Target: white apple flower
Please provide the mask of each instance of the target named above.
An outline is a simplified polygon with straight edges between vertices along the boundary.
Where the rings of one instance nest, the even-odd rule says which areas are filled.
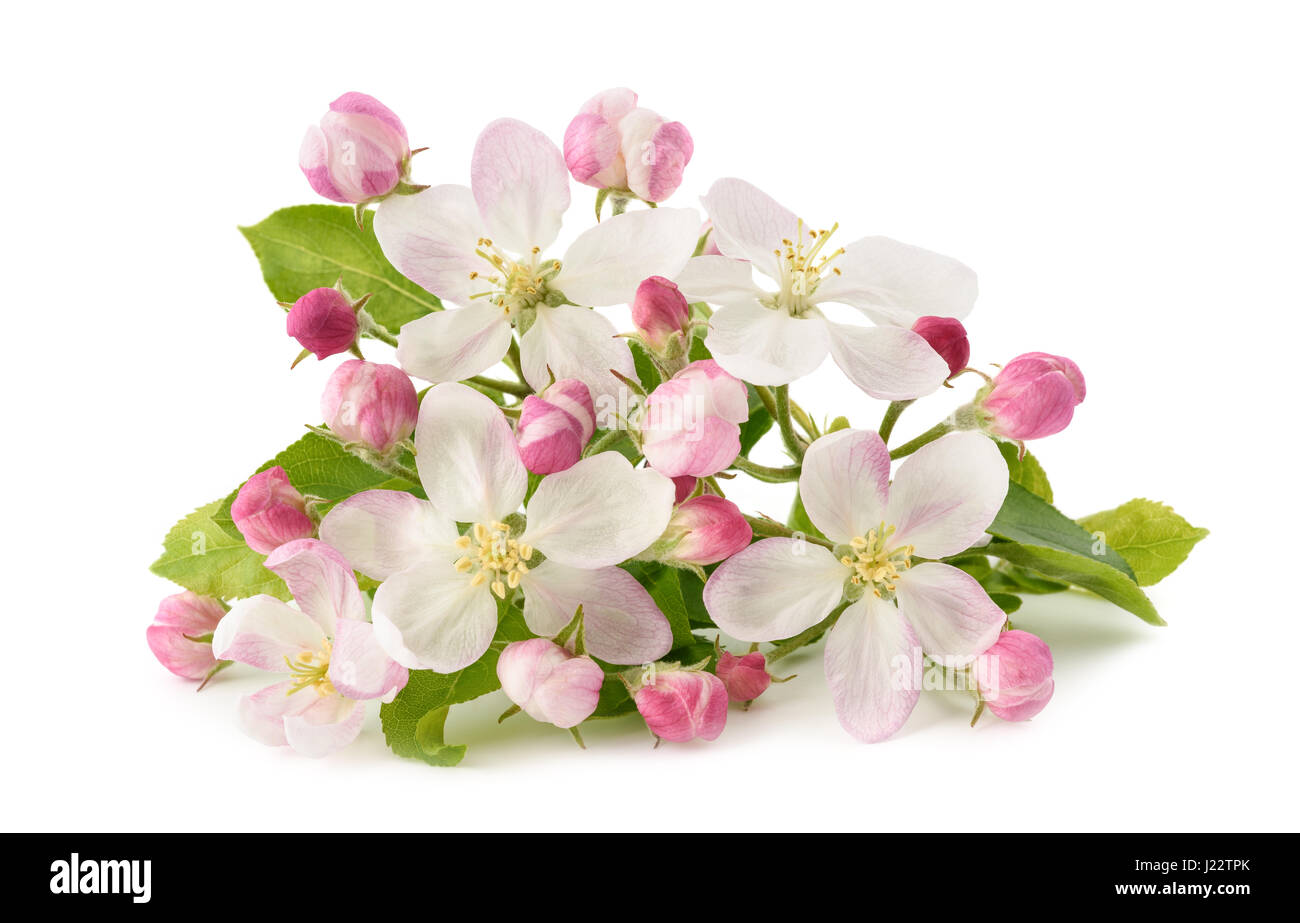
[[[433,313],[404,325],[399,335],[398,360],[410,374],[435,382],[463,380],[486,370],[505,357],[515,327],[521,331],[521,364],[526,381],[539,392],[554,378],[578,378],[596,395],[617,393],[619,382],[610,369],[632,377],[635,368],[627,345],[607,319],[589,308],[631,303],[640,282],[651,275],[676,275],[694,250],[700,226],[695,209],[647,209],[616,216],[580,234],[560,261],[543,253],[554,243],[570,200],[568,172],[560,149],[541,132],[517,120],[500,119],[487,126],[476,142],[471,168],[471,186],[440,184],[415,195],[390,197],[377,210],[374,228],[384,254],[403,275],[459,308]]]
[[[978,289],[973,271],[953,259],[883,237],[867,237],[837,248],[830,241],[838,225],[818,231],[748,182],[730,178],[717,181],[702,200],[713,226],[712,238],[721,254],[693,257],[675,280],[688,301],[705,301],[721,306],[712,316],[706,343],[715,361],[730,374],[758,385],[784,385],[815,370],[828,353],[854,384],[873,397],[889,400],[913,399],[936,390],[950,374],[946,364],[911,326],[921,315],[964,317],[972,309]],[[833,323],[818,308],[827,302],[853,306],[880,327]],[[756,284],[754,270],[775,284],[775,291]]]
[[[358,570],[381,583],[373,598],[372,619],[379,644],[400,664],[449,674],[477,661],[489,647],[498,625],[498,602],[519,589],[524,593],[523,615],[531,631],[544,638],[556,635],[583,606],[586,648],[593,656],[618,664],[650,663],[669,651],[672,633],[666,619],[637,579],[615,565],[643,551],[662,534],[672,514],[675,489],[670,479],[650,469],[636,469],[617,452],[602,452],[544,479],[529,502],[527,525],[520,531],[506,522],[524,500],[528,477],[510,426],[498,407],[482,394],[460,383],[441,383],[430,389],[422,401],[415,436],[417,465],[428,501],[400,491],[374,490],[359,493],[335,506],[321,522],[320,534]],[[457,522],[470,524],[464,535],[458,534]]]
[[[825,668],[839,722],[854,736],[872,742],[887,738],[903,725],[920,695],[912,679],[920,670],[922,653],[937,657],[966,657],[984,652],[998,637],[1006,616],[974,578],[958,568],[933,560],[915,564],[914,558],[942,558],[962,552],[979,540],[1000,509],[1009,484],[1006,464],[993,441],[978,432],[952,433],[923,447],[901,464],[891,486],[889,452],[876,432],[844,430],[816,439],[805,455],[799,482],[800,495],[811,520],[836,546],[834,551],[793,538],[770,538],[755,543],[722,563],[706,583],[703,600],[714,621],[728,634],[745,641],[771,641],[792,637],[817,624],[844,600],[851,600],[827,635]]]

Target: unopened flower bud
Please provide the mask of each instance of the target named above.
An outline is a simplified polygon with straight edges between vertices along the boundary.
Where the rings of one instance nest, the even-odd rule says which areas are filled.
[[[978,683],[980,692],[989,710],[1003,720],[1019,721],[1031,719],[1044,708],[1054,693],[1053,660],[1048,645],[1035,635],[1021,630],[1010,630],[1002,633],[994,644],[982,655]]]
[[[300,167],[314,190],[319,194],[336,202],[357,204],[386,196],[405,179],[411,154],[405,128],[395,114],[373,97],[351,91],[335,100],[317,126],[309,127],[300,149]]]
[[[738,657],[724,650],[720,655],[716,669],[717,675],[725,687],[731,701],[738,702],[750,702],[760,695],[772,684],[772,678],[767,669],[765,654],[755,651]]]
[[[534,719],[564,728],[574,727],[591,715],[596,707],[604,677],[601,667],[588,657],[578,656],[549,640],[539,638],[511,643],[503,649],[497,663],[497,675],[507,696]]]
[[[217,661],[213,654],[210,637],[226,611],[218,600],[186,591],[167,597],[162,600],[152,623],[146,630],[147,644],[161,664],[177,676],[200,681],[216,667]]]
[[[690,307],[675,283],[660,276],[652,276],[641,282],[631,307],[632,320],[645,341],[657,354],[679,354],[683,352],[685,343],[690,331],[691,319]]]
[[[360,330],[360,324],[354,304],[338,289],[329,287],[311,290],[298,299],[289,310],[286,320],[287,333],[307,351],[321,359],[347,351],[355,346]]]
[[[687,475],[706,478],[728,467],[740,452],[740,424],[748,420],[748,396],[745,384],[725,371],[712,359],[693,362],[654,390],[645,402],[646,411],[640,425],[644,455],[650,465],[668,477]]]
[[[678,505],[686,501],[694,492],[698,484],[698,479],[692,475],[684,475],[671,478],[674,484],[675,492],[674,504]]]
[[[998,436],[1012,440],[1026,440],[1040,438],[1062,431],[1071,421],[1075,406],[1084,400],[1086,393],[1084,378],[1078,366],[1069,359],[1044,353],[1028,353],[1015,358],[1000,371],[989,388],[975,401],[986,417],[988,430]]]
[[[752,529],[739,508],[729,500],[712,494],[703,494],[686,501],[675,509],[665,533],[650,549],[662,548],[658,559],[700,566],[718,563],[748,546],[752,538]]]
[[[681,123],[667,121],[652,111],[636,106],[637,95],[628,88],[604,91],[588,101],[567,128],[564,140],[565,161],[573,177],[580,182],[598,188],[630,193],[647,202],[659,202],[669,197],[681,183],[683,172],[693,153],[693,143],[689,133]]]
[[[242,485],[231,507],[231,518],[251,549],[262,554],[268,554],[284,544],[297,539],[313,537],[316,528],[306,512],[305,499],[291,484],[283,468],[276,466],[254,475]]]
[[[970,345],[966,330],[960,321],[955,318],[938,316],[926,316],[918,319],[912,326],[912,330],[923,338],[948,364],[950,377],[967,368],[970,356]]]
[[[524,399],[516,430],[516,436],[521,456],[526,468],[533,473],[548,474],[566,470],[578,461],[595,428],[595,410],[590,391],[584,383],[575,379],[562,379],[553,383],[539,395],[529,395]]]
[[[664,740],[682,742],[698,737],[707,740],[715,740],[724,729],[727,717],[728,693],[721,680],[714,674],[697,670],[670,669],[657,671],[634,695],[635,705],[654,735]]]
[[[382,455],[388,455],[397,444],[410,437],[414,430],[418,413],[418,400],[414,386],[408,375],[396,366],[359,360],[349,360],[339,365],[328,381],[321,399],[322,415],[331,431],[346,442],[363,444]]]

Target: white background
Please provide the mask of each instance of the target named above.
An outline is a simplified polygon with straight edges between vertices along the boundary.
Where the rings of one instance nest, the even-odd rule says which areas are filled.
[[[1300,818],[1294,787],[1297,625],[1293,412],[1300,204],[1295,10],[1282,4],[1092,3],[1073,4],[358,3],[173,5],[14,6],[6,14],[4,143],[6,307],[3,559],[8,581],[0,680],[6,699],[0,824],[6,829],[954,829],[1295,829]],[[1158,630],[1107,604],[1071,595],[1029,601],[1015,622],[1044,636],[1056,655],[1056,698],[1032,723],[969,726],[966,698],[928,694],[897,738],[868,747],[837,727],[816,652],[785,662],[799,677],[731,718],[719,741],[658,748],[635,718],[590,728],[584,753],[561,731],[518,717],[498,729],[501,693],[451,712],[448,739],[470,745],[462,767],[442,771],[387,754],[375,714],[355,745],[321,762],[262,747],[237,731],[234,701],[265,678],[233,669],[199,696],[152,660],[143,632],[168,584],[146,572],[169,525],[192,508],[222,495],[319,417],[317,398],[332,362],[287,368],[296,351],[236,224],[253,224],[279,206],[316,201],[295,164],[301,133],[344,90],[371,92],[402,116],[417,147],[417,182],[465,182],[474,136],[493,117],[520,116],[558,139],[578,106],[597,90],[630,84],[646,105],[689,126],[697,151],[673,205],[692,205],[715,177],[741,175],[820,225],[838,219],[848,238],[877,232],[956,256],[980,272],[981,299],[969,322],[977,365],[1038,349],[1072,356],[1087,374],[1089,393],[1067,432],[1035,445],[1066,512],[1081,516],[1140,495],[1163,500],[1212,533],[1182,570],[1150,592],[1170,626]],[[829,364],[793,392],[807,408],[874,428],[884,407],[859,395]],[[925,429],[976,387],[968,376],[955,394],[924,400],[905,414],[899,438]],[[789,496],[738,489],[732,495],[780,516]],[[569,235],[585,226],[594,191],[575,185]],[[757,457],[781,463],[777,439]]]

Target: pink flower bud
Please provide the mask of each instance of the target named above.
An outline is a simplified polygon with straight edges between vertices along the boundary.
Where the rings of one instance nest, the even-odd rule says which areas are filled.
[[[382,455],[388,454],[397,444],[411,436],[415,427],[418,411],[418,398],[412,381],[399,367],[360,360],[350,360],[341,364],[331,375],[321,399],[322,415],[331,431],[345,441],[363,443]]]
[[[936,316],[926,316],[918,319],[912,326],[912,330],[924,338],[929,344],[948,364],[950,377],[967,367],[970,356],[970,345],[966,330],[960,321],[955,318]]]
[[[343,203],[359,203],[386,196],[404,179],[411,154],[405,128],[395,114],[372,97],[351,91],[336,99],[317,127],[309,127],[300,149],[300,167],[314,190],[326,198]]]
[[[1007,364],[995,378],[991,390],[979,400],[979,404],[990,417],[989,430],[995,434],[1011,440],[1024,440],[1040,438],[1054,434],[1066,428],[1072,418],[1074,407],[1084,400],[1086,393],[1084,378],[1078,366],[1069,359],[1044,353],[1029,353],[1017,357]]]
[[[305,499],[291,484],[283,468],[276,466],[254,475],[244,483],[231,507],[232,519],[251,549],[262,554],[268,554],[284,544],[297,539],[313,537],[315,530],[314,524],[305,511]]]
[[[772,678],[767,669],[765,655],[757,651],[738,657],[723,650],[716,667],[717,675],[721,680],[732,702],[748,702],[754,700],[770,686]]]
[[[679,335],[685,336],[689,333],[691,320],[689,305],[675,283],[662,277],[653,276],[641,281],[631,308],[632,321],[652,349],[660,353],[664,352],[673,338]]]
[[[202,680],[217,663],[210,641],[197,641],[192,639],[211,635],[226,611],[218,600],[186,591],[165,598],[161,603],[152,623],[146,630],[147,644],[161,664],[176,675],[193,680]]]
[[[719,562],[747,547],[752,539],[752,529],[739,508],[730,501],[712,494],[702,494],[683,503],[675,509],[662,540],[667,546],[663,559],[702,566]]]
[[[683,742],[698,737],[712,741],[720,735],[726,723],[728,700],[727,690],[717,676],[707,672],[688,670],[669,670],[654,674],[650,682],[640,688],[633,697],[636,707],[655,736],[668,741]]]
[[[306,293],[293,304],[286,318],[287,333],[320,360],[350,350],[355,343],[360,329],[357,314],[352,305],[342,293],[333,288],[317,288]]]
[[[697,486],[698,480],[695,476],[689,475],[672,477],[675,489],[675,494],[674,505],[682,504],[695,490]]]
[[[595,413],[593,401],[588,386],[575,379],[562,379],[553,383],[540,395],[529,395],[524,400],[516,430],[516,435],[521,456],[526,468],[533,473],[548,474],[566,470],[578,461],[595,428]]]
[[[1035,635],[1021,630],[1010,630],[1002,633],[994,644],[983,654],[979,671],[979,688],[989,710],[1003,720],[1019,721],[1031,719],[1046,706],[1054,691],[1053,660],[1048,645]]]
[[[739,424],[748,420],[748,395],[744,383],[730,375],[711,359],[694,362],[655,389],[646,402],[646,412],[641,424],[643,450],[649,465],[669,477],[688,475],[703,477],[713,475],[729,466],[740,452]]]
[[[660,202],[670,196],[680,184],[684,170],[693,153],[693,141],[682,123],[666,121],[653,112],[636,106],[637,95],[629,89],[620,88],[603,92],[587,102],[566,129],[564,144],[565,161],[574,178],[587,185],[621,191],[629,191],[645,201]]]
[[[497,675],[507,696],[534,719],[564,728],[574,727],[589,717],[596,708],[604,678],[603,670],[589,657],[576,655],[549,640],[539,638],[508,644],[501,653],[497,665]]]

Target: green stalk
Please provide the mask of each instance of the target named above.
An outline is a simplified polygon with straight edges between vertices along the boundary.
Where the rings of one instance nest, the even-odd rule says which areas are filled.
[[[908,456],[924,446],[954,430],[953,426],[947,422],[941,422],[914,439],[890,453],[891,461]]]
[[[889,405],[878,429],[878,433],[882,441],[887,444],[897,421],[903,411],[915,401],[914,400],[894,401]]]
[[[832,628],[844,610],[851,604],[845,600],[831,612],[826,618],[797,635],[779,643],[770,651],[765,653],[766,663],[770,665],[812,642],[821,635]]]
[[[798,479],[801,469],[799,465],[777,468],[757,464],[740,454],[733,462],[731,466],[744,472],[761,481],[769,483],[782,483],[794,481]]]
[[[796,461],[801,461],[807,447],[794,431],[791,415],[788,385],[782,385],[775,388],[773,392],[776,410],[776,419],[779,426],[785,446]]]

